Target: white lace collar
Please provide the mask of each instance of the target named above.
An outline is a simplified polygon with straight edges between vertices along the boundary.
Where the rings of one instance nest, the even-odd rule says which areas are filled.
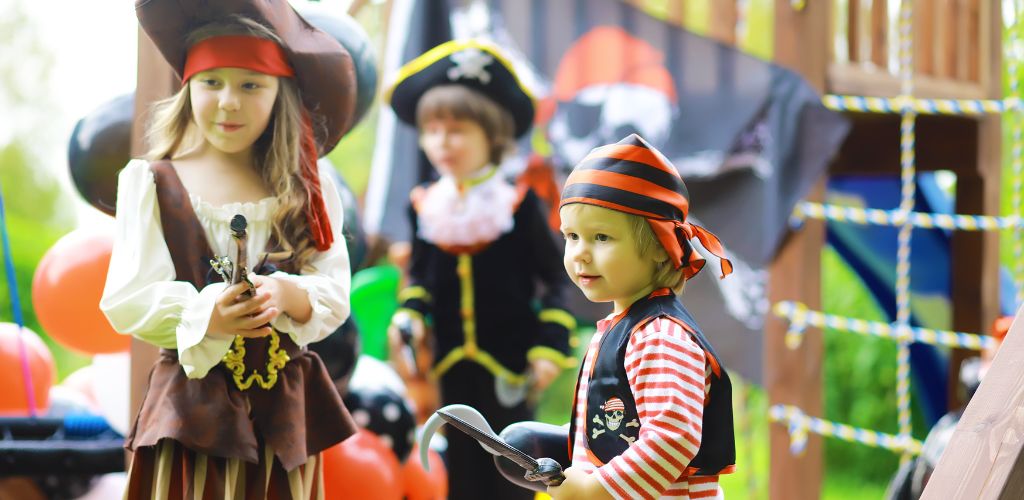
[[[458,182],[450,176],[445,176],[427,188],[418,205],[418,236],[428,242],[444,246],[470,246],[490,243],[514,228],[514,214],[519,197],[516,187],[506,181],[496,168],[490,166],[477,184],[460,191]]]

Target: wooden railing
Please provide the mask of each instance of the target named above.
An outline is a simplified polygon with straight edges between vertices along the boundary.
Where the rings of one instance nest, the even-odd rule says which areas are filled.
[[[998,68],[993,68],[993,50],[1000,50],[999,38],[1001,34],[999,0],[913,0],[914,68],[915,94],[921,97],[938,98],[992,98],[992,74],[998,79]],[[894,96],[899,94],[899,18],[900,0],[831,0],[831,42],[827,48],[830,63],[827,72],[827,92],[839,94],[878,96]],[[718,40],[770,58],[771,50],[763,51],[747,39],[753,8],[764,5],[764,0],[623,0],[655,16]],[[778,8],[798,9],[798,7],[776,5],[775,31],[793,28],[779,23]],[[807,4],[829,0],[804,0]],[[770,33],[761,40],[772,40]]]
[[[992,64],[1000,59],[993,51],[1001,50],[1000,40],[1001,32],[999,2],[988,0],[915,0],[913,4],[913,58],[915,95],[926,97],[963,98],[991,98],[993,85],[998,85],[999,69]],[[899,94],[899,0],[845,0],[836,2],[833,63],[829,67],[829,91],[838,94],[890,96]]]

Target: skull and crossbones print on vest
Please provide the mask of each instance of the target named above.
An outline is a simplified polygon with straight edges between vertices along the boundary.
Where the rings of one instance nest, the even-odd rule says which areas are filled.
[[[604,412],[604,417],[603,422],[600,416],[595,416],[593,422],[595,425],[591,432],[591,437],[595,438],[607,432],[616,434],[630,444],[635,440],[640,425],[638,419],[634,418],[623,425],[623,421],[625,414],[625,406],[621,399],[617,397],[612,397],[605,402],[601,407]],[[635,428],[631,433],[629,427],[631,427]]]

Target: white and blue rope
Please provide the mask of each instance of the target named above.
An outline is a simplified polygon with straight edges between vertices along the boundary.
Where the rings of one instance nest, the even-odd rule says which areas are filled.
[[[919,454],[923,443],[906,435],[893,435],[872,430],[860,428],[807,415],[796,406],[776,404],[770,408],[769,418],[773,421],[787,424],[790,436],[790,449],[793,454],[801,454],[806,447],[808,432],[875,447],[888,449],[906,455]]]

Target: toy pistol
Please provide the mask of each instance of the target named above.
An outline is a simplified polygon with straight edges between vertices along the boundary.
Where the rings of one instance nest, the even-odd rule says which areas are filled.
[[[242,282],[248,284],[248,290],[242,294],[247,298],[255,296],[255,286],[248,276],[247,235],[247,220],[242,214],[235,214],[230,223],[231,234],[235,244],[235,257],[234,262],[227,256],[222,256],[211,259],[210,263],[213,268],[229,286]]]

